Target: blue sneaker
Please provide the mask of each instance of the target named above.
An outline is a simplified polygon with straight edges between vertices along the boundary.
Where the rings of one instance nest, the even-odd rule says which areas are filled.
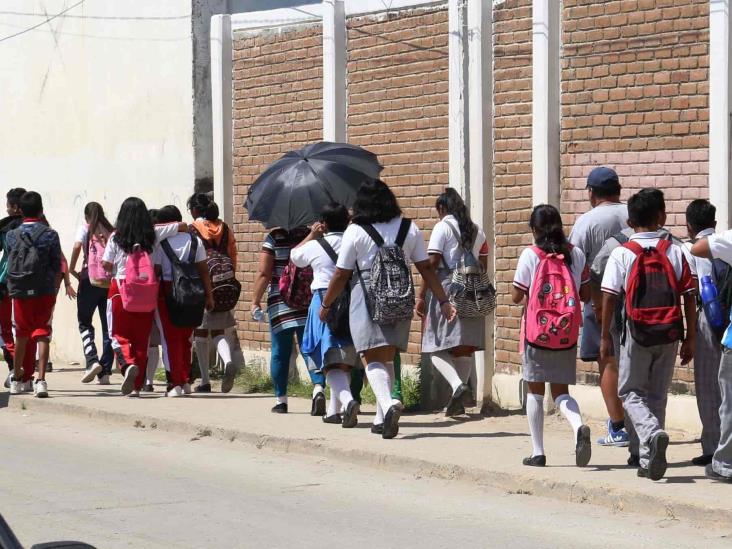
[[[597,440],[597,445],[604,446],[625,447],[629,446],[629,435],[625,428],[615,431],[612,428],[611,422],[609,419],[607,423],[608,434],[604,437]]]

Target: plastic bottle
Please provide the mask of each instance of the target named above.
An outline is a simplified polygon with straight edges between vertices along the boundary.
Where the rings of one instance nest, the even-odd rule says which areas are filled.
[[[265,313],[259,306],[252,311],[252,317],[255,321],[260,322],[264,321],[265,315]]]
[[[712,281],[710,276],[702,276],[701,287],[701,294],[702,302],[705,314],[710,325],[716,329],[720,329],[724,327],[725,323],[725,318],[724,313],[718,299],[718,294],[717,289]]]

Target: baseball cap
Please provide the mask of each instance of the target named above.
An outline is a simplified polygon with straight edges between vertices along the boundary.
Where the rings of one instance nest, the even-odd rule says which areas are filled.
[[[618,176],[614,169],[606,167],[596,167],[589,173],[587,180],[587,188],[610,190],[620,189],[620,185]]]

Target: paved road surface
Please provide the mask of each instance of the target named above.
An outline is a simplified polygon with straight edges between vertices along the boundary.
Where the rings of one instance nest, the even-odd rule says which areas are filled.
[[[259,451],[237,442],[227,443],[204,437],[197,440],[144,428],[112,426],[87,420],[0,409],[0,510],[25,544],[71,537],[104,548],[194,547],[199,548],[258,547],[267,548],[385,548],[508,547],[512,549],[548,547],[732,547],[732,525],[725,531],[711,531],[675,521],[633,517],[586,505],[570,504],[519,494],[511,494],[467,485],[340,465],[332,466],[327,460]]]

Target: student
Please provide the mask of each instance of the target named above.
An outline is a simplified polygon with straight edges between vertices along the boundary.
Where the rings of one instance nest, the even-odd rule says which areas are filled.
[[[617,173],[609,167],[597,167],[592,170],[587,179],[588,196],[591,209],[579,217],[572,228],[569,238],[570,243],[585,252],[586,265],[591,266],[597,254],[607,239],[627,228],[627,206],[620,202],[621,187]],[[600,375],[600,387],[609,416],[607,423],[607,435],[597,440],[598,445],[623,447],[629,445],[629,436],[625,426],[623,405],[617,394],[617,364],[612,358],[605,362],[598,362]],[[579,356],[583,362],[593,362],[599,359],[600,326],[591,303],[587,303],[583,308],[583,324],[580,341]]]
[[[236,375],[241,364],[235,364],[232,358],[232,344],[226,331],[231,331],[236,325],[232,311],[214,311],[206,310],[202,325],[194,333],[196,354],[201,374],[201,381],[194,391],[202,393],[211,393],[209,373],[209,338],[211,338],[217,353],[223,362],[224,368],[221,391],[226,394],[232,389]],[[188,201],[188,208],[194,220],[190,231],[201,238],[207,250],[216,250],[230,258],[235,269],[237,264],[237,252],[235,236],[226,223],[219,219],[219,207],[207,194],[199,193],[192,195]]]
[[[323,297],[334,274],[344,232],[349,224],[348,210],[343,205],[331,204],[322,209],[319,222],[313,224],[309,235],[291,251],[290,259],[299,268],[312,267],[314,276],[311,286],[313,297],[309,310],[303,339],[302,352],[310,358],[309,364],[313,365],[316,371],[324,371],[326,382],[331,389],[329,402],[326,413],[322,418],[325,423],[341,424],[345,428],[356,427],[360,408],[350,389],[351,370],[361,366],[350,335],[336,336],[327,324],[320,319],[319,314]]]
[[[422,353],[431,353],[431,362],[450,385],[453,393],[445,412],[448,417],[464,414],[466,407],[474,400],[468,383],[472,366],[472,356],[476,351],[485,349],[485,317],[463,318],[458,316],[454,322],[450,322],[440,313],[440,305],[435,295],[428,291],[427,282],[423,279],[416,305],[416,313],[424,319],[422,343]],[[448,291],[452,278],[452,273],[458,264],[465,250],[471,250],[485,271],[487,267],[488,246],[483,230],[472,221],[465,203],[456,190],[448,187],[436,200],[436,210],[440,220],[433,228],[429,242],[428,251],[431,265],[437,272],[444,290]]]
[[[669,438],[664,430],[667,395],[673,374],[679,340],[683,339],[679,354],[684,365],[693,358],[696,332],[696,305],[694,297],[696,286],[682,248],[673,244],[666,234],[660,231],[666,220],[665,209],[652,194],[639,192],[628,200],[629,224],[635,231],[629,242],[613,250],[608,260],[602,282],[603,291],[601,357],[605,359],[613,354],[613,342],[610,332],[618,296],[624,291],[626,303],[626,322],[621,340],[619,363],[619,395],[624,405],[625,411],[640,439],[638,476],[658,480],[664,476],[667,466],[666,454]],[[653,286],[646,286],[646,279],[658,270],[663,269],[673,276],[655,277]],[[666,320],[662,323],[649,317],[650,308],[658,314],[663,313]],[[685,339],[680,304],[682,294],[687,330]],[[643,263],[638,263],[638,257],[643,257]]]
[[[86,369],[81,383],[90,383],[96,376],[98,385],[109,385],[114,358],[112,347],[107,325],[107,299],[109,280],[105,277],[92,283],[89,272],[89,264],[91,260],[93,276],[99,276],[103,251],[113,230],[112,224],[107,220],[102,206],[96,202],[89,202],[84,209],[85,221],[78,227],[70,260],[69,271],[79,282],[77,300],[77,317],[86,363]],[[98,314],[102,332],[102,355],[100,359],[96,345],[93,318],[95,310]],[[83,259],[81,271],[76,270],[78,259],[83,253]]]
[[[287,388],[290,362],[295,336],[302,350],[305,326],[307,319],[308,309],[296,310],[285,304],[279,292],[279,280],[289,260],[292,248],[301,242],[309,233],[308,227],[300,227],[289,231],[282,229],[275,229],[268,234],[260,252],[258,270],[255,278],[251,310],[253,314],[262,309],[261,303],[265,291],[269,288],[267,298],[267,310],[271,336],[271,356],[270,367],[275,393],[275,406],[270,410],[274,413],[288,413]],[[325,378],[323,374],[309,369],[309,374],[313,387],[311,406],[311,415],[322,417],[326,412],[326,402],[324,390]]]
[[[375,314],[393,314],[394,310],[375,309],[374,298],[384,297],[373,293],[367,294],[374,264],[380,264],[389,267],[384,261],[386,256],[398,257],[398,253],[385,251],[397,246],[402,250],[404,263],[392,262],[391,267],[399,266],[409,280],[400,277],[398,281],[387,278],[390,283],[400,282],[399,290],[411,284],[411,272],[406,271],[412,262],[439,300],[441,313],[452,322],[456,313],[428,259],[422,234],[415,223],[402,217],[402,212],[394,194],[382,180],[365,182],[358,191],[353,208],[353,222],[344,233],[335,274],[321,303],[320,320],[325,320],[328,311],[354,275],[350,305],[350,328],[356,349],[362,356],[368,380],[377,399],[377,411],[371,431],[381,434],[384,439],[394,438],[398,433],[402,404],[391,396],[394,377],[393,360],[397,350],[407,352],[412,310],[403,311],[404,318],[387,323],[374,322]],[[407,307],[409,299],[398,304]]]
[[[24,218],[21,226],[7,233],[5,245],[8,253],[8,289],[13,302],[13,314],[17,338],[15,351],[14,376],[10,389],[11,395],[27,391],[27,384],[31,381],[34,369],[36,346],[39,352],[38,376],[33,387],[36,397],[43,398],[49,396],[45,378],[51,332],[51,320],[61,273],[61,250],[58,234],[41,221],[43,205],[41,196],[35,192],[27,192],[21,196],[19,205]],[[29,253],[30,248],[37,250],[35,254]]]
[[[583,423],[578,403],[569,394],[569,385],[576,384],[576,338],[581,317],[580,301],[587,302],[590,296],[588,271],[583,250],[569,243],[564,233],[562,219],[557,209],[550,205],[538,205],[532,212],[529,225],[534,237],[535,245],[524,250],[519,258],[511,292],[513,303],[519,304],[527,300],[524,317],[522,338],[525,342],[523,356],[523,378],[528,384],[527,412],[533,447],[532,454],[523,460],[523,465],[542,467],[547,464],[543,443],[544,410],[543,405],[546,383],[550,383],[550,390],[556,406],[571,425],[575,444],[575,462],[578,467],[584,467],[589,463],[591,456],[590,428]],[[563,322],[546,324],[537,319],[535,324],[553,326],[551,330],[538,335],[535,342],[531,343],[530,321],[526,319],[527,314],[540,305],[532,300],[543,300],[549,294],[554,299],[545,307],[564,308],[565,315],[574,315],[567,326],[571,329],[566,338],[562,337]],[[553,260],[545,254],[557,254],[566,267],[566,279],[562,280],[564,289],[553,288],[546,280],[536,280],[545,261]],[[547,333],[558,334],[560,338],[554,345],[550,345]],[[546,347],[538,343],[547,340]],[[571,331],[573,325],[576,332]]]
[[[170,259],[164,249],[160,252],[162,272],[162,286],[155,316],[155,321],[159,331],[168,381],[166,397],[178,397],[191,393],[189,374],[191,367],[191,346],[194,328],[182,327],[174,324],[165,296],[170,292],[173,278],[173,267]],[[170,251],[182,262],[188,262],[194,241],[196,245],[193,261],[200,276],[206,292],[206,309],[213,310],[213,298],[208,268],[206,262],[206,251],[201,239],[192,234],[178,233],[162,242],[161,247],[169,246]],[[158,223],[182,222],[182,215],[177,207],[170,205],[159,210],[157,217]]]
[[[696,338],[696,347],[694,355],[694,375],[696,400],[702,425],[701,444],[703,454],[691,460],[694,465],[705,466],[711,463],[720,439],[720,421],[719,410],[722,403],[719,381],[719,369],[722,356],[720,338],[720,334],[713,329],[703,308],[698,315]],[[686,220],[688,235],[691,241],[685,244],[686,256],[692,273],[696,272],[699,288],[704,276],[713,277],[711,260],[695,256],[690,252],[694,242],[714,234],[716,226],[716,209],[707,199],[698,199],[691,202],[686,209]]]

